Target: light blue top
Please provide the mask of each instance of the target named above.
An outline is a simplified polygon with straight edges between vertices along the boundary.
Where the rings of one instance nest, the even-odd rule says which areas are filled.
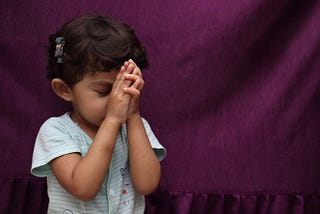
[[[127,142],[126,125],[122,125],[116,140],[114,151],[106,179],[97,195],[93,200],[85,202],[74,197],[70,194],[59,184],[50,167],[49,162],[57,157],[71,153],[79,153],[83,156],[86,154],[93,140],[75,123],[71,120],[69,112],[61,116],[49,118],[41,127],[37,136],[34,149],[31,173],[36,176],[41,177],[47,177],[49,202],[48,213],[82,214],[87,213],[97,214],[102,213],[143,213],[145,206],[144,196],[135,192],[131,181],[128,164],[128,146]],[[158,141],[146,120],[142,119],[148,137],[151,145],[154,150],[156,155],[160,161],[166,156],[166,150]]]

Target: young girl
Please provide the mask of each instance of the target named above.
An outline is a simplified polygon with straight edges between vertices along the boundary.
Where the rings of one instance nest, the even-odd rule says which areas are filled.
[[[144,85],[141,70],[146,67],[148,63],[145,50],[131,28],[127,25],[102,16],[86,15],[75,19],[64,25],[56,34],[49,36],[48,61],[47,72],[55,95],[72,104],[73,110],[61,116],[49,118],[41,127],[36,139],[31,172],[34,176],[47,177],[49,201],[48,213],[94,213],[144,213],[144,196],[156,190],[160,177],[160,162],[166,155],[164,147],[158,142],[147,121],[140,116],[139,109],[139,97]]]

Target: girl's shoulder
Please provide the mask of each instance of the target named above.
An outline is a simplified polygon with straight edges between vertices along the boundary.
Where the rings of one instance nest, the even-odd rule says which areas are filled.
[[[54,130],[64,132],[69,131],[75,128],[76,124],[71,120],[69,111],[68,112],[64,114],[59,116],[53,117],[48,118],[41,126],[39,132],[47,132],[51,130],[53,131]]]

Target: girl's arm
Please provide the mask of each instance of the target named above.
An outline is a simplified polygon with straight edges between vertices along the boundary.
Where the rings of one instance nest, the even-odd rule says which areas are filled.
[[[65,155],[55,159],[50,163],[51,168],[60,184],[72,195],[80,199],[85,201],[93,199],[99,191],[108,171],[109,165],[110,164],[116,138],[120,125],[117,121],[110,120],[106,118],[100,127],[93,142],[86,155],[82,159],[80,154],[74,153]]]
[[[158,185],[160,178],[161,171],[159,162],[151,146],[144,127],[139,111],[139,102],[140,94],[144,86],[144,81],[142,78],[142,73],[138,66],[131,60],[129,60],[129,64],[133,65],[134,68],[131,74],[126,74],[126,79],[130,80],[134,83],[130,87],[124,88],[125,92],[132,96],[130,102],[128,111],[127,130],[129,150],[130,172],[133,184],[136,190],[141,194],[146,195],[151,193],[155,190]]]
[[[133,184],[135,188],[140,194],[147,195],[153,192],[157,188],[160,178],[161,170],[159,161],[155,154],[155,153],[151,146],[149,141],[141,118],[138,113],[127,121],[127,130],[129,149],[130,172]]]

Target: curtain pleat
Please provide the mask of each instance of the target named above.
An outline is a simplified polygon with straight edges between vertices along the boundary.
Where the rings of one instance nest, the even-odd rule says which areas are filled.
[[[47,198],[46,185],[45,180],[41,179],[19,178],[10,179],[6,178],[0,178],[0,214],[6,214],[23,213],[27,214],[36,213],[47,213],[48,197]]]
[[[320,213],[320,196],[317,194],[263,194],[265,193],[257,194],[217,194],[174,192],[158,192],[147,197],[147,206],[146,213],[152,214],[161,213],[190,214],[189,213],[203,214],[205,213],[220,214],[290,214],[315,214]]]

